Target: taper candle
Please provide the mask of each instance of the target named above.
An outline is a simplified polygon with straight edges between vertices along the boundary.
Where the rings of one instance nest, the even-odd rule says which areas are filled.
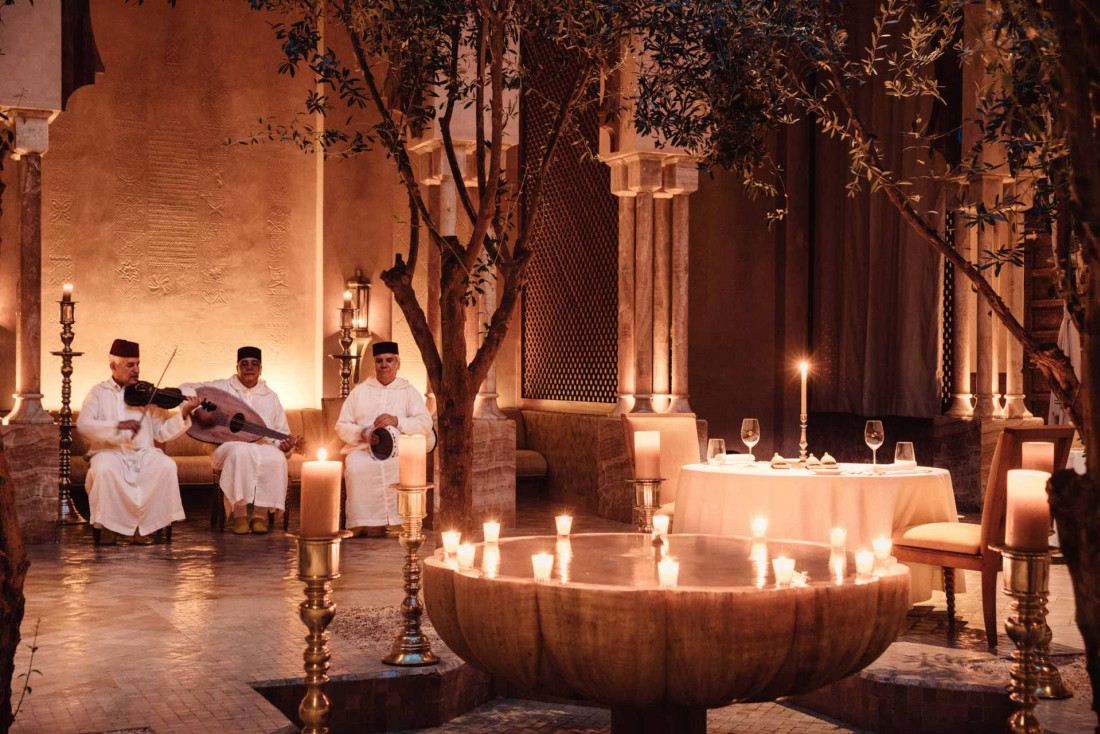
[[[457,551],[461,538],[461,532],[456,530],[442,532],[441,537],[444,549],[446,555],[454,555]]]
[[[800,414],[808,414],[807,405],[807,390],[808,368],[808,362],[801,362],[800,365],[801,383],[800,404]]]
[[[658,564],[658,574],[659,586],[662,588],[671,588],[677,585],[679,567],[679,563],[673,559],[666,557],[661,560]]]
[[[495,521],[488,521],[483,523],[483,529],[484,541],[487,543],[496,543],[499,541],[500,527],[500,523]]]
[[[1020,469],[1007,471],[1007,504],[1005,542],[1008,547],[1016,550],[1042,552],[1049,548],[1050,513],[1046,485],[1051,475],[1046,472]]]
[[[795,567],[795,560],[791,558],[781,556],[772,560],[773,571],[775,576],[777,585],[788,585],[791,581]]]
[[[340,493],[342,469],[342,463],[338,461],[327,461],[325,449],[319,449],[317,461],[303,462],[301,473],[301,493],[300,524],[299,533],[302,538],[335,536],[339,530]]]
[[[473,568],[476,551],[476,547],[470,543],[462,543],[458,548],[456,553],[459,570],[469,570]]]
[[[660,431],[638,431],[634,433],[635,479],[660,479],[661,468],[660,463]]]
[[[426,485],[426,437],[420,433],[410,435],[400,435],[398,439],[399,479],[400,485],[406,487],[418,487]]]
[[[67,302],[72,300],[73,289],[73,285],[70,283],[63,284],[63,289],[62,300]]]
[[[532,555],[532,564],[534,577],[537,582],[548,582],[550,581],[554,560],[554,556],[549,553],[544,552]]]
[[[1028,441],[1021,444],[1021,469],[1053,473],[1054,469],[1054,459],[1055,447],[1053,442],[1040,442]]]

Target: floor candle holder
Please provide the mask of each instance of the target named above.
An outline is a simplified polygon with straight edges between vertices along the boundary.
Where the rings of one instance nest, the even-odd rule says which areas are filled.
[[[803,468],[808,457],[807,451],[808,445],[807,437],[808,419],[808,413],[800,413],[800,441],[799,445],[800,449],[799,458]]]
[[[1047,630],[1045,616],[1051,558],[1049,552],[1022,551],[1010,548],[993,548],[1002,554],[1004,592],[1013,598],[1013,614],[1005,622],[1006,631],[1016,647],[1011,670],[1010,698],[1015,708],[1007,723],[1007,730],[1013,734],[1041,734],[1044,730],[1034,711],[1039,699],[1038,693],[1040,673],[1040,649]]]
[[[653,517],[660,506],[660,487],[664,479],[632,479],[627,481],[633,485],[634,491],[634,519],[638,532],[647,533],[653,533]]]
[[[83,352],[73,351],[71,345],[75,336],[73,328],[75,321],[75,302],[70,299],[59,300],[62,349],[50,353],[61,358],[61,373],[62,377],[61,392],[62,405],[59,416],[59,463],[58,486],[58,509],[57,524],[62,525],[79,525],[87,522],[74,505],[71,494],[71,454],[73,426],[71,404],[71,377],[73,373],[73,358],[83,356]]]
[[[299,616],[308,629],[304,659],[306,693],[299,706],[299,716],[303,726],[302,734],[324,734],[328,732],[327,721],[330,711],[330,702],[323,689],[329,678],[327,673],[331,657],[327,644],[328,638],[327,628],[335,616],[336,607],[331,598],[331,582],[340,576],[340,542],[351,535],[347,530],[333,536],[323,537],[310,537],[290,536],[298,542],[298,577],[305,585],[305,600],[299,604]]]
[[[340,361],[340,396],[346,398],[350,392],[351,387],[350,380],[353,370],[352,364],[360,359],[360,355],[350,353],[350,348],[354,341],[352,334],[354,324],[356,309],[344,307],[340,309],[341,315],[341,335],[339,342],[342,353],[329,356]]]
[[[390,486],[398,492],[398,513],[403,523],[399,541],[405,550],[404,579],[405,598],[401,606],[404,619],[403,628],[398,634],[388,655],[382,658],[382,662],[389,665],[410,667],[432,665],[439,662],[439,658],[431,649],[430,642],[421,629],[423,605],[419,597],[422,569],[418,551],[423,542],[422,521],[426,517],[427,493],[434,485],[430,484],[408,487],[397,484]]]

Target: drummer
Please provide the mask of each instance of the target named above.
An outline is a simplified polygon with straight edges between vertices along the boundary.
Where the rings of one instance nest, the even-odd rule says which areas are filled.
[[[346,454],[345,475],[347,489],[346,524],[353,534],[377,537],[400,533],[400,519],[397,513],[397,494],[389,486],[398,482],[399,464],[396,454],[384,459],[376,458],[370,448],[381,440],[374,431],[387,430],[408,434],[429,434],[432,429],[432,418],[419,392],[407,380],[397,377],[400,361],[397,343],[380,341],[372,346],[375,375],[356,386],[347,398],[335,427],[337,435],[347,444],[342,452]]]
[[[228,518],[235,534],[266,534],[269,529],[268,513],[274,510],[284,510],[288,478],[286,453],[297,443],[297,437],[291,435],[282,441],[262,438],[255,442],[228,441],[218,446],[211,457],[214,471],[220,471],[219,486],[224,494]],[[287,416],[276,393],[260,377],[262,370],[262,351],[255,346],[242,346],[237,351],[236,374],[229,378],[203,383],[181,384],[181,390],[191,395],[198,387],[212,387],[222,390],[239,399],[259,415],[267,427],[282,434],[290,434]],[[213,425],[213,418],[207,411],[197,410],[193,418],[200,426]]]

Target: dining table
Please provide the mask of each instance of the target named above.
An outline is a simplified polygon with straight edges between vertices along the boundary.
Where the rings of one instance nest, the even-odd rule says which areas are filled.
[[[774,468],[767,462],[743,462],[735,464],[692,464],[684,466],[679,476],[672,533],[703,533],[721,535],[750,535],[754,519],[764,518],[767,538],[829,543],[834,527],[846,530],[846,547],[851,550],[871,550],[874,539],[892,537],[897,530],[926,523],[959,521],[950,474],[946,469],[920,466],[903,467],[842,463],[833,470],[813,470],[802,468]],[[930,600],[933,589],[942,589],[942,574],[935,568],[911,563],[910,604]],[[957,575],[956,591],[963,576]]]

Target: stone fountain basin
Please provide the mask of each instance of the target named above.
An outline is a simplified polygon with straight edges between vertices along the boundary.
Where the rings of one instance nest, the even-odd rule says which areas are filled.
[[[811,691],[856,673],[880,656],[899,634],[908,608],[909,569],[895,563],[869,578],[855,578],[853,555],[818,544],[792,541],[768,541],[765,559],[760,544],[739,536],[673,535],[667,553],[681,563],[678,587],[664,590],[657,585],[654,555],[648,536],[632,533],[576,535],[564,543],[552,536],[511,538],[492,546],[478,545],[474,569],[462,571],[440,551],[424,562],[424,598],[432,623],[444,642],[465,661],[522,689],[557,696],[588,699],[614,707],[641,709],[664,705],[713,708],[736,702],[766,701]],[[797,570],[809,572],[807,585],[777,588],[769,559],[780,555],[795,558]],[[552,581],[540,584],[532,578],[531,555],[543,551],[556,554]]]

